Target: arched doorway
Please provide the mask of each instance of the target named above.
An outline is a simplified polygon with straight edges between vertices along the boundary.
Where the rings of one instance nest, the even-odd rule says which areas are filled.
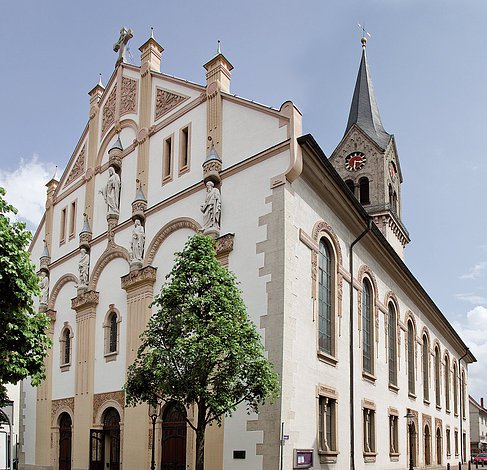
[[[108,470],[120,470],[120,416],[118,412],[115,408],[109,408],[104,412],[103,422],[104,444],[104,460],[105,464],[104,468]]]
[[[186,428],[185,411],[182,412],[173,405],[169,404],[164,411],[162,418],[162,437],[161,441],[162,447],[162,451],[161,470],[186,470]]]
[[[70,415],[65,412],[60,415],[59,421],[59,470],[71,470],[71,461],[72,439],[72,421]]]

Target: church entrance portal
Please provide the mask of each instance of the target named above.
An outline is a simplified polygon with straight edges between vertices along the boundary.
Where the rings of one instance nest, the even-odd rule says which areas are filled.
[[[62,413],[59,420],[59,470],[71,470],[71,460],[72,438],[72,423],[71,418],[68,413]]]
[[[186,470],[186,423],[184,414],[171,405],[168,405],[164,411],[162,419],[162,453],[161,470]]]
[[[104,412],[103,423],[103,430],[91,430],[90,435],[90,470],[120,470],[120,414],[113,408],[109,408]]]

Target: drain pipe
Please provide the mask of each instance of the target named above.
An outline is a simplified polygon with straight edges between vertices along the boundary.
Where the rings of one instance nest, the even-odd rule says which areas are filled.
[[[349,316],[349,353],[350,375],[349,379],[350,399],[350,470],[355,470],[355,455],[354,448],[355,444],[354,419],[354,323],[353,319],[354,315],[353,289],[353,281],[354,277],[353,272],[353,247],[371,230],[372,224],[372,219],[369,217],[367,228],[360,234],[358,238],[353,241],[350,246],[349,261],[350,283]]]
[[[469,352],[469,348],[467,348],[463,356],[459,360],[459,365],[458,369],[460,381],[460,427],[460,459],[461,463],[464,463],[463,460],[464,451],[463,446],[463,415],[466,414],[465,409],[465,403],[464,403],[466,399],[464,391],[464,385],[462,381],[461,360],[465,358]]]

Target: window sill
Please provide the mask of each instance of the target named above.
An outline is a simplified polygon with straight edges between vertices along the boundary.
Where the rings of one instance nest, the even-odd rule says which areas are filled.
[[[376,462],[376,458],[377,454],[376,452],[363,452],[364,462],[367,463],[372,463]]]
[[[369,373],[365,371],[362,371],[362,378],[367,381],[373,384],[375,384],[376,380],[376,377],[372,374]]]
[[[318,359],[322,362],[324,362],[335,367],[338,361],[336,357],[330,355],[322,351],[318,350],[317,353]]]
[[[118,355],[118,351],[114,351],[116,352],[107,353],[103,356],[105,357],[105,362],[111,362],[116,360]]]
[[[423,399],[423,403],[428,406],[430,405],[430,401],[427,399]]]
[[[458,415],[458,412],[454,412],[454,416],[457,417],[458,417],[459,413]]]
[[[408,397],[411,399],[416,400],[417,397],[415,393],[411,392],[408,392]]]
[[[339,453],[338,451],[334,450],[329,451],[319,450],[318,452],[319,456],[320,464],[332,463],[336,463],[337,461],[337,457]]]
[[[71,363],[65,363],[67,364],[63,364],[60,366],[61,372],[66,372],[70,370]]]
[[[441,410],[441,405],[438,405],[437,403],[436,408],[437,410]]]
[[[399,387],[397,385],[390,383],[389,382],[389,387],[388,385],[389,390],[390,390],[397,394],[399,391]]]
[[[190,170],[189,166],[185,166],[181,168],[178,172],[178,177],[184,174],[189,172]]]
[[[445,410],[447,414],[451,414],[451,410],[449,409],[447,409]]]
[[[400,453],[395,452],[391,452],[389,453],[390,459],[390,461],[395,462],[399,461]]]
[[[172,179],[172,174],[169,175],[165,176],[164,176],[162,180],[162,184],[166,184],[172,181],[173,177]]]

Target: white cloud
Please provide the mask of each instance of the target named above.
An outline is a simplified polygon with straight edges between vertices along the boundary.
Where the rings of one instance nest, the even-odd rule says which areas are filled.
[[[453,326],[474,355],[478,362],[469,366],[468,383],[469,392],[474,398],[478,400],[485,395],[487,388],[487,375],[484,370],[486,366],[484,361],[487,356],[487,308],[483,306],[476,306],[466,314],[465,321],[459,322],[460,321],[453,322]]]
[[[459,293],[461,294],[457,294],[454,296],[460,300],[466,301],[472,304],[473,305],[486,305],[487,303],[487,298],[477,294],[473,293]]]
[[[12,171],[0,169],[0,186],[6,189],[6,200],[11,204],[18,209],[18,218],[27,222],[29,228],[35,228],[43,215],[46,197],[46,189],[45,184],[53,177],[55,170],[55,165],[52,163],[47,163],[39,161],[38,156],[34,154],[29,162],[22,158],[18,167]]]
[[[460,276],[461,279],[478,279],[483,273],[483,272],[487,270],[487,261],[483,261],[479,263],[478,263],[467,273]]]

